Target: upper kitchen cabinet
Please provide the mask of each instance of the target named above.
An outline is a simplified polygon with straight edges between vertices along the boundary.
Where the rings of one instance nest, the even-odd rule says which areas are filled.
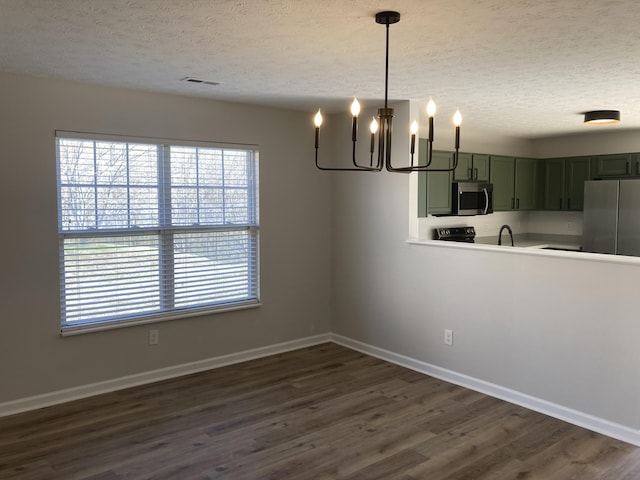
[[[543,192],[543,208],[546,210],[561,210],[565,208],[565,159],[561,158],[545,159],[543,168],[544,170],[543,178],[544,185]]]
[[[490,181],[493,185],[493,207],[494,211],[499,211],[512,210],[513,206],[515,178],[515,160],[513,157],[491,156],[490,159],[491,164],[490,173]]]
[[[543,192],[543,208],[546,210],[574,210],[578,211],[583,209],[584,197],[584,182],[591,179],[591,157],[571,157],[567,158],[544,159]]]
[[[447,171],[443,172],[420,172],[418,179],[418,196],[419,200],[418,211],[418,215],[422,217],[432,214],[438,215],[451,213],[452,205],[452,199],[451,190],[453,178],[453,171]],[[438,151],[434,151],[430,168],[439,169],[447,169],[452,167],[454,155],[452,152]],[[419,164],[423,165],[426,164],[426,150],[427,152],[426,140],[420,139],[420,146],[419,150],[420,154]]]
[[[565,159],[565,195],[566,201],[564,207],[568,210],[583,210],[584,204],[584,182],[591,179],[591,157],[573,157]]]
[[[465,153],[460,153],[458,164],[454,172],[454,181],[489,181],[489,173],[490,159],[489,155]]]
[[[538,171],[540,162],[534,159],[506,157],[502,156],[490,156],[490,181],[493,185],[493,203],[494,211],[523,210],[533,210],[537,208],[538,191]]]
[[[593,157],[593,178],[608,177],[619,177],[631,175],[637,175],[640,173],[638,169],[637,154],[621,154],[599,155]]]
[[[514,210],[534,210],[538,207],[537,202],[537,186],[539,161],[534,159],[515,158],[515,189],[514,193],[515,205]]]

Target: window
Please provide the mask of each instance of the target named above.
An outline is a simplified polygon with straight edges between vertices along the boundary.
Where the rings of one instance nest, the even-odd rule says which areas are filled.
[[[62,331],[69,331],[172,318],[219,310],[258,304],[258,256],[257,151],[250,148],[233,148],[202,144],[157,143],[104,138],[84,138],[80,135],[57,132],[58,216]]]

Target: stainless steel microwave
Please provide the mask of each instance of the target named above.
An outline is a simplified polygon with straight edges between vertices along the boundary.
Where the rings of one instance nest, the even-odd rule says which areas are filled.
[[[452,214],[457,215],[483,215],[493,213],[493,185],[486,182],[454,182],[452,185]]]

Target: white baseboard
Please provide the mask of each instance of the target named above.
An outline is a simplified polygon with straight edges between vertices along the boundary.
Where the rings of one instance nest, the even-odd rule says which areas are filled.
[[[486,394],[529,409],[637,446],[640,446],[640,431],[626,426],[532,396],[495,384],[446,369],[342,336],[335,334],[330,334],[330,340],[338,344],[433,377]]]
[[[194,362],[178,365],[105,381],[11,401],[0,404],[0,417],[37,409],[57,404],[123,389],[208,370],[311,346],[331,341],[329,333],[314,336],[216,357]]]

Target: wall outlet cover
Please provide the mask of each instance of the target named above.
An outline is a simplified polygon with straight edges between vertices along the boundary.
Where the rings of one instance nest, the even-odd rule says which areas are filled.
[[[157,329],[151,329],[149,330],[148,339],[149,345],[158,345],[159,343],[159,330]]]

